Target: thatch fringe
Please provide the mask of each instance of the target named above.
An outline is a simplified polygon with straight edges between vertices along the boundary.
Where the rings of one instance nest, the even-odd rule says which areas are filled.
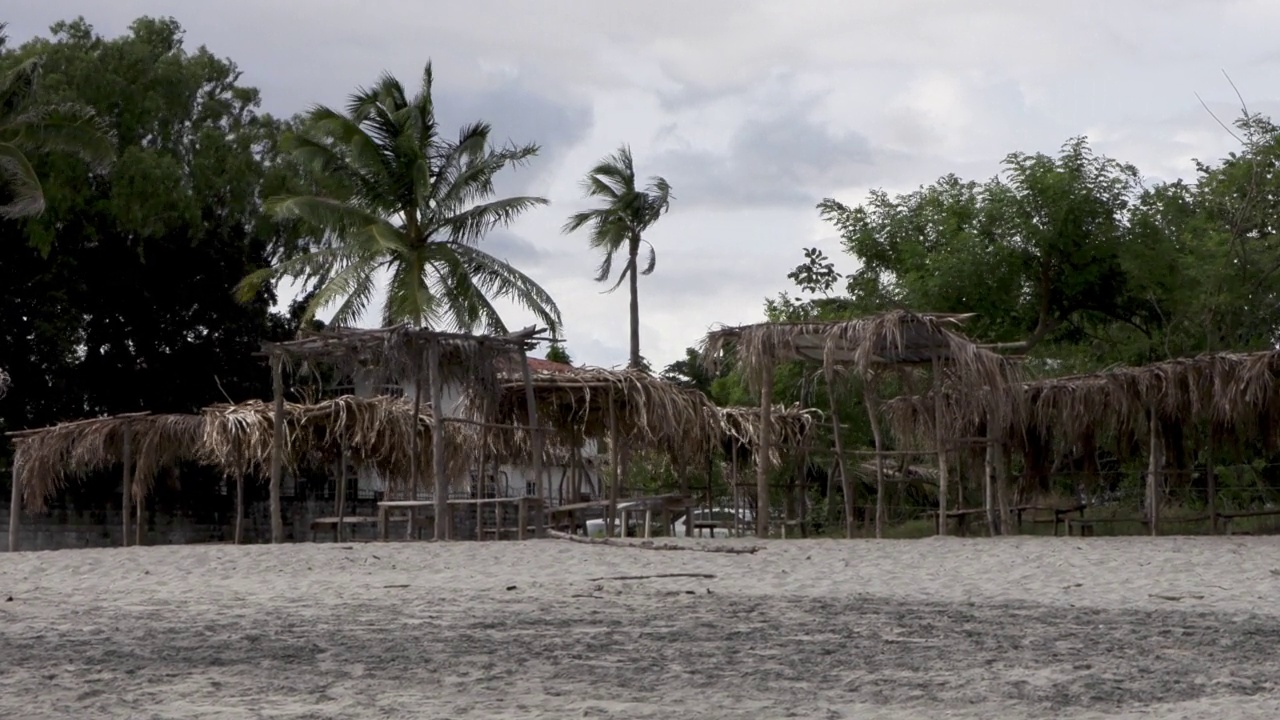
[[[38,430],[15,432],[17,477],[21,485],[24,506],[37,511],[46,507],[47,499],[66,486],[71,478],[121,465],[124,433],[132,436],[135,493],[146,495],[160,469],[193,460],[216,468],[228,476],[265,475],[269,470],[274,444],[272,404],[256,400],[235,405],[225,404],[208,407],[199,415],[153,415],[142,413],[79,421]],[[323,464],[338,460],[345,445],[351,459],[380,473],[392,487],[408,485],[413,432],[421,433],[419,466],[428,477],[433,464],[431,434],[436,428],[428,405],[414,422],[411,402],[403,398],[385,397],[362,398],[348,395],[312,404],[285,403],[285,464],[295,467],[308,460]],[[449,477],[465,477],[475,446],[476,430],[464,424],[445,422]]]
[[[935,359],[946,365],[964,386],[972,388],[1002,388],[1016,372],[1016,367],[1006,358],[978,346],[958,331],[969,315],[935,314],[896,310],[860,319],[828,322],[769,323],[723,328],[710,332],[702,344],[702,354],[709,367],[715,369],[732,357],[742,368],[753,389],[757,391],[767,369],[786,362],[801,360],[821,363],[825,366],[851,368],[866,378],[874,370],[892,366],[930,365]]]
[[[1019,448],[1029,437],[1051,437],[1062,446],[1089,443],[1100,436],[1127,437],[1146,429],[1152,410],[1163,423],[1211,425],[1241,437],[1250,435],[1274,444],[1280,425],[1280,352],[1216,353],[1140,366],[1115,368],[1092,374],[1036,380],[1007,386],[999,398],[1006,417],[997,417],[997,437]],[[933,437],[932,395],[896,398],[885,404],[892,431],[900,444],[931,445],[926,439]],[[972,436],[987,423],[986,406],[967,402],[950,386],[943,392],[945,435],[952,437]]]
[[[792,452],[808,443],[809,435],[815,424],[823,419],[824,415],[820,410],[802,408],[798,403],[790,406],[775,405],[771,413],[770,448],[770,461],[775,467],[782,462],[782,450]],[[717,408],[725,440],[730,446],[730,450],[740,449],[752,454],[759,446],[761,409],[757,406],[733,406]]]
[[[714,408],[701,393],[685,389],[641,371],[626,369],[579,368],[569,372],[531,374],[531,381],[539,425],[551,445],[567,448],[581,448],[587,439],[602,440],[609,438],[609,404],[612,397],[618,435],[637,447],[667,452],[674,460],[703,458],[719,442],[721,428]],[[530,447],[525,385],[522,381],[504,381],[498,389],[491,412],[485,407],[490,399],[473,390],[466,392],[459,405],[460,414],[478,422],[516,426],[521,430],[490,430],[488,449],[505,458],[526,458]]]
[[[202,419],[198,415],[136,413],[126,415],[67,423],[38,431],[15,434],[15,478],[20,486],[23,505],[34,510],[44,510],[47,499],[65,487],[72,478],[106,469],[122,463],[123,442],[126,432],[131,436],[134,473],[133,492],[145,494],[150,489],[158,472],[181,461],[196,458]]]

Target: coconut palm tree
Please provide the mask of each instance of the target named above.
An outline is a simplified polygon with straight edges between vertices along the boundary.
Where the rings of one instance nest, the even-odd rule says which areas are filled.
[[[488,123],[478,122],[463,127],[455,140],[443,138],[437,123],[432,96],[433,72],[428,62],[418,92],[410,98],[397,78],[385,73],[371,89],[360,89],[350,96],[344,113],[320,105],[310,112],[303,130],[287,141],[294,158],[314,172],[314,194],[269,198],[265,208],[278,219],[299,221],[314,242],[313,250],[252,274],[239,284],[238,295],[247,300],[272,278],[291,277],[315,293],[305,310],[304,321],[312,321],[318,311],[337,304],[332,323],[346,326],[357,320],[375,297],[379,280],[386,278],[382,322],[388,326],[404,323],[426,328],[503,332],[507,329],[492,301],[505,298],[529,310],[555,333],[562,319],[551,296],[524,273],[479,248],[488,231],[508,225],[528,209],[548,203],[544,198],[520,196],[494,200],[494,176],[508,166],[521,166],[538,153],[538,145],[493,147]]]
[[[37,96],[42,61],[32,57],[0,76],[0,217],[9,219],[37,215],[45,208],[45,199],[41,183],[27,156],[34,152],[66,152],[79,155],[95,167],[103,167],[112,157],[112,143],[90,110],[77,104],[43,104]],[[4,24],[0,23],[0,38],[3,38]]]
[[[590,170],[581,183],[586,198],[603,200],[603,206],[573,214],[562,228],[565,233],[571,233],[590,225],[589,245],[592,249],[601,251],[602,257],[595,280],[601,282],[609,281],[616,253],[625,251],[626,262],[614,285],[605,292],[614,292],[625,280],[629,280],[630,300],[630,348],[629,367],[639,369],[645,366],[640,350],[638,288],[638,275],[648,275],[653,272],[656,261],[656,251],[642,236],[668,209],[672,198],[670,184],[663,177],[651,177],[643,189],[637,188],[633,158],[629,146],[624,145],[616,152],[606,157]],[[643,270],[638,264],[641,245],[648,245],[648,255]]]

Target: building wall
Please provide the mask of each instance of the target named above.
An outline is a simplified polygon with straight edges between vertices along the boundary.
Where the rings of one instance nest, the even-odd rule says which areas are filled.
[[[581,495],[597,496],[600,486],[601,465],[595,461],[597,454],[597,442],[589,439],[581,452],[587,468],[587,477],[582,479],[576,494],[569,484],[569,478],[574,476],[565,465],[557,465],[546,468],[546,500],[557,505],[561,498],[561,479],[565,480],[564,502],[577,502]],[[491,479],[484,490],[486,497],[492,497],[495,490],[504,497],[518,497],[535,495],[536,481],[532,466],[501,464],[496,479]],[[380,390],[392,389],[403,393],[405,398],[413,398],[414,382],[403,382],[389,388],[378,388],[366,378],[356,378],[354,391],[357,396],[368,397]],[[357,470],[357,478],[361,492],[386,492],[386,484],[376,471],[367,468]],[[442,390],[443,410],[445,417],[458,417],[462,390],[456,385],[448,384]],[[451,486],[454,492],[474,496],[479,477],[451,478]],[[419,489],[418,496],[424,498],[432,496],[429,490]],[[424,387],[422,402],[429,403],[429,395]]]

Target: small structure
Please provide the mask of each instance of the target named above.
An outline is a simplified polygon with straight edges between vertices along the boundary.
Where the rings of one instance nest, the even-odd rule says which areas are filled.
[[[802,534],[806,533],[807,487],[805,472],[811,452],[811,432],[816,424],[823,420],[823,413],[815,409],[802,408],[798,403],[790,406],[775,405],[768,416],[772,426],[768,433],[772,441],[769,446],[771,467],[779,467],[789,457],[797,459],[798,480],[794,475],[788,483],[782,526],[783,537],[789,525],[799,525]],[[737,534],[740,530],[736,525],[740,518],[743,499],[758,495],[758,488],[752,488],[753,492],[745,493],[740,479],[742,466],[754,466],[756,450],[760,448],[761,408],[752,406],[717,407],[723,432],[722,449],[727,460],[726,475],[732,488],[733,515],[735,526],[731,530]],[[708,508],[712,504],[708,482]]]
[[[413,391],[411,416],[421,416],[424,388],[428,391],[427,405],[437,426],[462,421],[443,412],[445,385],[482,390],[476,397],[490,397],[500,384],[500,372],[516,363],[524,377],[527,419],[535,449],[532,455],[539,498],[545,485],[541,466],[543,442],[529,378],[527,353],[540,338],[538,328],[532,327],[501,337],[438,332],[404,326],[376,329],[338,328],[309,333],[294,341],[264,344],[263,351],[271,360],[274,395],[274,439],[270,484],[273,542],[283,541],[283,527],[280,515],[280,489],[284,452],[284,411],[283,368],[286,363],[322,364],[336,369],[343,376],[354,380],[358,376],[379,384],[412,382]],[[435,432],[431,434],[436,539],[446,539],[450,532],[448,496],[449,482],[447,432]],[[411,434],[409,485],[416,488],[422,481],[420,433]],[[476,431],[485,434],[511,430],[509,426],[480,423]],[[539,504],[534,512],[538,535],[543,530],[543,511]]]
[[[199,415],[155,414],[141,412],[65,423],[50,427],[5,433],[15,442],[9,528],[9,551],[18,550],[22,508],[44,509],[47,499],[67,485],[71,478],[119,465],[123,471],[122,488],[123,544],[129,545],[132,509],[136,507],[136,517],[141,518],[145,500],[159,470],[199,456],[202,419]],[[135,543],[141,543],[141,523],[137,525]]]
[[[1007,359],[972,342],[958,332],[962,323],[973,315],[923,313],[898,310],[857,320],[830,322],[767,323],[718,329],[708,334],[703,344],[703,356],[712,367],[727,360],[730,354],[745,372],[749,385],[761,395],[759,446],[771,451],[772,382],[775,368],[784,362],[799,361],[821,364],[828,385],[836,455],[843,485],[846,507],[846,535],[851,538],[854,532],[853,491],[846,468],[832,390],[838,374],[848,374],[862,381],[867,409],[873,420],[879,415],[874,386],[878,374],[890,369],[907,370],[930,368],[935,389],[948,384],[977,398],[988,397],[1008,383],[1012,371]],[[758,504],[757,532],[763,535],[768,531],[768,494],[769,452],[763,452],[756,463]],[[945,437],[937,436],[935,442],[939,471],[939,532],[945,535],[948,487]],[[877,537],[882,533],[884,482],[882,467],[882,445],[878,423],[874,422],[877,468]]]
[[[1274,445],[1280,421],[1280,350],[1248,353],[1215,353],[1133,367],[1114,368],[1095,373],[1014,383],[1006,386],[996,402],[975,403],[952,392],[896,398],[888,406],[893,432],[901,443],[920,445],[924,439],[940,433],[962,436],[985,432],[1002,453],[1021,450],[1029,466],[1039,465],[1053,447],[1096,448],[1101,439],[1111,438],[1122,456],[1124,440],[1144,436],[1147,453],[1146,491],[1147,523],[1152,534],[1158,533],[1163,478],[1174,435],[1182,439],[1202,427],[1211,457],[1216,442],[1254,438]],[[1216,485],[1212,461],[1208,463],[1208,518],[1215,533],[1219,518],[1227,516],[1217,511]],[[938,417],[927,411],[940,405],[944,411]]]

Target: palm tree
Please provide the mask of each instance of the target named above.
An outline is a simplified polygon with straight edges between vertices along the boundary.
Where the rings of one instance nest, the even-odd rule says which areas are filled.
[[[586,197],[600,199],[605,203],[600,207],[573,214],[563,227],[563,232],[570,233],[590,225],[589,246],[603,255],[595,280],[606,283],[611,275],[615,254],[626,249],[626,262],[616,282],[605,292],[614,292],[625,280],[629,280],[630,298],[630,350],[629,367],[637,369],[646,367],[640,352],[639,326],[638,275],[649,275],[654,271],[656,255],[653,246],[641,236],[668,210],[672,197],[669,183],[663,177],[651,177],[646,187],[638,190],[631,149],[625,145],[616,152],[600,161],[587,175],[581,183]],[[646,267],[639,269],[638,258],[642,243],[649,249]]]
[[[31,58],[0,76],[0,217],[9,219],[39,215],[46,205],[42,185],[28,158],[28,153],[48,151],[73,153],[80,156],[96,168],[104,167],[112,157],[112,143],[89,108],[72,104],[41,104],[37,96],[41,64],[40,58]],[[2,47],[5,24],[0,23],[0,47]]]
[[[539,321],[557,333],[561,322],[560,310],[546,291],[512,265],[479,249],[479,243],[491,229],[507,226],[525,211],[548,202],[540,197],[513,197],[494,200],[494,175],[508,166],[523,165],[540,150],[537,145],[493,147],[490,143],[490,126],[480,121],[463,127],[454,141],[441,137],[432,99],[433,73],[428,62],[419,92],[410,99],[399,81],[385,73],[371,89],[360,89],[350,96],[345,114],[321,105],[313,109],[303,130],[287,140],[294,158],[314,172],[315,194],[269,198],[265,208],[278,219],[299,221],[315,241],[313,250],[252,274],[240,283],[238,294],[246,301],[272,278],[292,277],[314,293],[304,312],[304,321],[311,321],[319,310],[338,304],[331,323],[344,326],[356,321],[374,298],[379,277],[387,276],[382,319],[385,326],[407,323],[417,327],[470,331],[482,327],[494,333],[507,330],[492,301],[506,298],[531,311]]]

